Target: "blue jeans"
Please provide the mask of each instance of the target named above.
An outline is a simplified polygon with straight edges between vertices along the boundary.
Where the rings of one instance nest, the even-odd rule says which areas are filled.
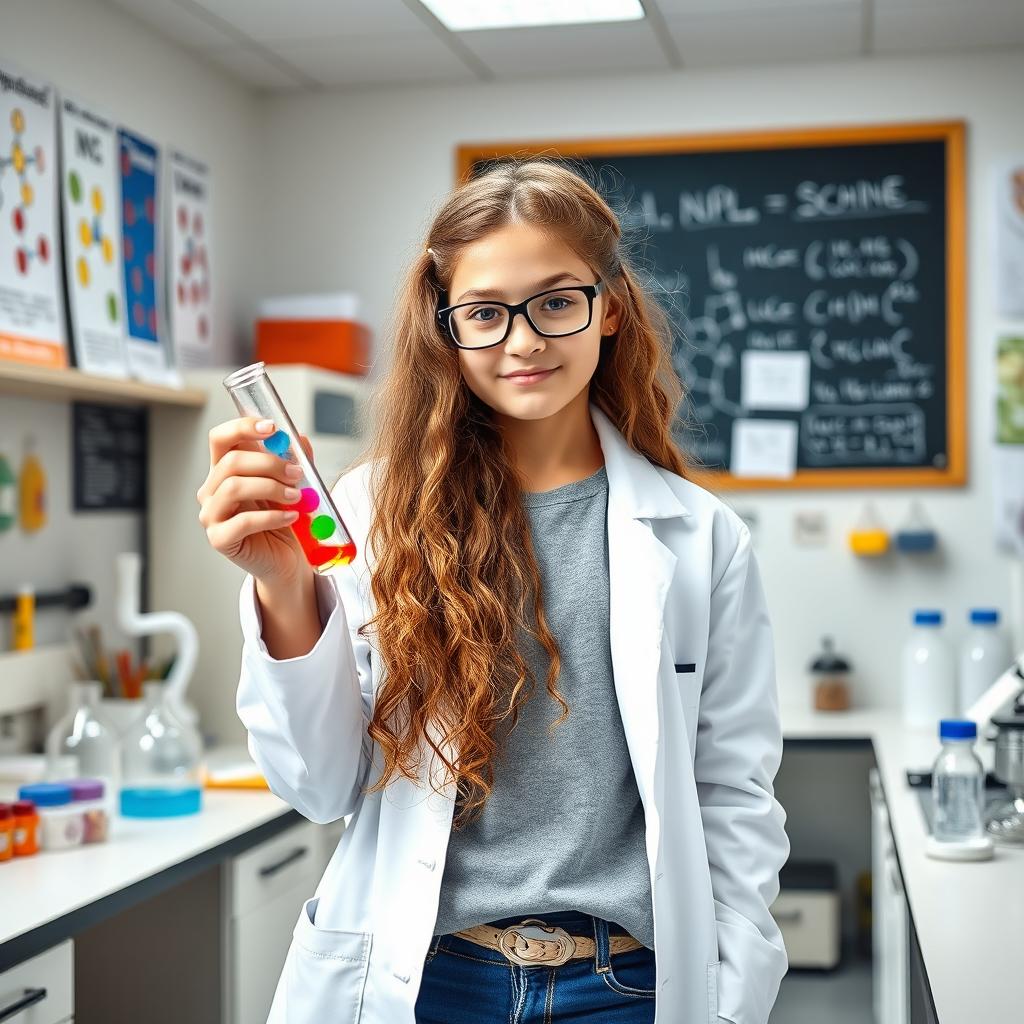
[[[584,913],[565,912],[498,919],[489,924],[502,928],[530,917],[561,927],[570,934],[592,936],[597,946],[594,958],[571,960],[555,968],[540,964],[524,967],[510,962],[504,954],[450,934],[435,936],[427,955],[415,1011],[417,1024],[553,1024],[570,1020],[577,1024],[653,1024],[656,988],[654,952],[646,947],[609,955],[609,934],[628,934],[622,927]]]

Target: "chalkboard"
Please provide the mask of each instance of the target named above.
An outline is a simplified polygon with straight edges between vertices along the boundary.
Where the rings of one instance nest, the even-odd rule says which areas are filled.
[[[146,484],[146,465],[148,418],[145,407],[116,406],[79,402],[74,402],[72,418],[73,487],[73,511],[125,510],[144,511],[147,503]]]
[[[687,401],[675,429],[681,444],[717,484],[732,487],[961,485],[965,479],[963,122],[560,143],[460,146],[456,155],[460,179],[478,174],[498,158],[539,153],[566,160],[596,186],[620,218],[633,260],[674,323],[673,365],[687,388]]]

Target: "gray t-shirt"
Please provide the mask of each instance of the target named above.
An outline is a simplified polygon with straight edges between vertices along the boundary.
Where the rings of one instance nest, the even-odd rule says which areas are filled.
[[[606,524],[608,485],[605,467],[589,477],[547,491],[522,493],[540,569],[545,612],[562,657],[558,687],[571,711],[549,739],[546,728],[563,710],[546,690],[547,653],[536,640],[523,634],[524,653],[538,681],[510,733],[508,718],[499,723],[493,790],[478,818],[450,836],[434,934],[445,934],[502,918],[572,911],[587,913],[621,925],[648,948],[654,947],[652,902],[645,845],[645,819],[617,704],[610,653],[608,544]]]

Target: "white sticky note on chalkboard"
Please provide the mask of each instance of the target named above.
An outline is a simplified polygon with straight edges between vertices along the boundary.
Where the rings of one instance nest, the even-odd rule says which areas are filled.
[[[794,410],[799,411],[806,409],[809,403],[810,352],[784,352],[745,350],[741,356],[741,404],[748,409]]]
[[[734,476],[787,478],[794,475],[796,464],[798,425],[795,421],[738,419],[733,421],[730,465],[729,470]]]

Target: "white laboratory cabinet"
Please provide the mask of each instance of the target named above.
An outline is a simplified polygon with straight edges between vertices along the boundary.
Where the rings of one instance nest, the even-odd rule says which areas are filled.
[[[233,858],[226,866],[224,891],[229,904],[226,920],[225,953],[225,1024],[265,1024],[295,925],[303,903],[313,895],[345,826],[345,818],[328,825],[302,821],[261,844]]]
[[[0,975],[0,1020],[14,1024],[65,1024],[74,1020],[74,972],[73,941],[69,939],[11,968]]]
[[[874,1024],[910,1024],[909,980],[910,969],[909,946],[909,912],[891,829],[888,810],[877,770],[871,769],[869,780],[872,815],[872,911]]]
[[[239,674],[241,643],[237,599],[244,573],[212,548],[198,519],[196,493],[208,474],[210,460],[208,434],[212,427],[239,415],[222,382],[232,367],[186,372],[185,384],[206,391],[209,397],[204,408],[152,407],[149,415],[148,566],[143,566],[149,610],[174,610],[185,614],[197,628],[199,643],[197,666],[186,697],[198,712],[206,741],[219,746],[245,746],[247,736],[234,707]],[[270,365],[267,370],[298,430],[310,438],[318,471],[328,488],[365,449],[370,434],[366,379],[303,365]],[[167,654],[164,638],[157,638],[153,645],[156,655]]]

